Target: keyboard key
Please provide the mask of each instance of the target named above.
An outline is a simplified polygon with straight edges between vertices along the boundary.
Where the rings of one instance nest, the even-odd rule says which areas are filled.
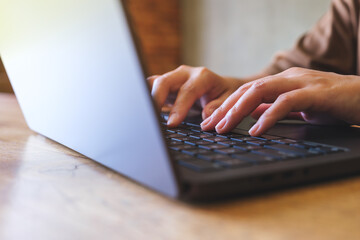
[[[201,137],[192,135],[189,135],[190,138],[201,140]]]
[[[294,144],[298,142],[297,140],[289,139],[278,139],[274,140],[271,141],[282,144]]]
[[[226,146],[219,144],[214,144],[210,145],[206,145],[212,149],[219,149],[228,148]]]
[[[311,152],[320,153],[327,154],[327,153],[343,151],[343,150],[340,149],[335,147],[319,146],[315,147],[313,147],[308,149],[310,153]]]
[[[180,142],[178,143],[183,144],[183,141],[180,139],[174,138],[172,138],[167,140],[174,142]]]
[[[213,135],[212,135],[201,133],[201,136],[199,137],[204,138],[210,139],[214,137]]]
[[[191,128],[197,128],[201,129],[201,126],[200,125],[188,122],[185,122],[184,125],[189,126]]]
[[[180,134],[174,133],[172,134],[170,134],[165,137],[170,138],[181,138],[185,136]]]
[[[235,141],[239,141],[243,142],[248,141],[255,141],[259,140],[253,137],[241,136],[243,137],[235,138],[231,138],[231,140]]]
[[[244,142],[247,140],[243,140],[245,138],[246,139],[246,137],[240,138],[242,137],[238,138],[235,138],[234,137],[230,138],[231,141]]]
[[[170,149],[176,150],[177,151],[189,149],[193,149],[196,147],[194,146],[185,144],[183,145],[175,145],[170,147]]]
[[[213,136],[223,138],[228,140],[230,139],[226,136],[221,134],[216,134]]]
[[[196,139],[189,137],[178,137],[176,138],[171,138],[171,140],[180,141],[196,141]]]
[[[240,134],[234,133],[228,133],[224,134],[220,134],[220,136],[223,136],[224,138],[224,136],[228,138],[236,138],[247,137],[245,136]]]
[[[258,154],[272,157],[280,160],[281,159],[286,159],[300,157],[299,155],[294,153],[282,152],[277,150],[271,149],[265,149],[261,148],[261,149],[254,150],[251,152]]]
[[[170,134],[176,133],[176,131],[170,129],[166,129],[165,134],[169,135]]]
[[[243,154],[236,154],[232,155],[234,158],[239,159],[243,161],[246,161],[250,163],[256,164],[261,163],[265,163],[272,162],[276,160],[277,159],[271,156],[263,155],[252,153],[245,153]]]
[[[269,141],[263,141],[260,140],[256,141],[247,141],[246,143],[252,144],[253,145],[262,146],[269,143],[267,142]]]
[[[268,141],[268,139],[261,137],[254,137],[255,139],[263,141]]]
[[[317,153],[314,149],[314,151],[308,151],[307,149],[297,148],[289,145],[279,144],[275,144],[271,145],[265,145],[264,147],[266,148],[283,151],[289,153],[301,156],[313,155]],[[319,151],[318,153],[320,153]]]
[[[199,128],[200,129],[194,128],[191,129],[191,130],[193,133],[192,134],[196,132],[198,133],[202,133],[203,131]]]
[[[234,148],[225,148],[223,149],[216,149],[215,152],[223,154],[235,154],[244,152],[244,150],[242,150]]]
[[[241,167],[250,165],[252,164],[248,161],[244,161],[240,159],[226,159],[222,160],[218,160],[217,163],[219,163],[219,164],[224,166],[225,167],[231,167],[229,168],[237,167]]]
[[[206,134],[211,136],[215,136],[216,134],[216,132],[208,132],[202,131],[203,134]]]
[[[222,167],[220,166],[222,165],[215,163],[211,163],[211,162],[198,159],[194,159],[192,160],[182,161],[178,161],[179,164],[186,167],[196,171],[202,171],[200,172],[207,171],[212,171],[217,170]]]
[[[203,140],[208,142],[215,143],[215,141],[213,139],[209,138],[203,138]]]
[[[304,142],[301,143],[309,147],[310,148],[311,147],[315,147],[320,145],[322,145],[317,143],[304,141]]]
[[[176,145],[181,145],[184,143],[180,141],[176,141],[172,140],[167,143],[171,146]]]
[[[297,148],[308,149],[311,147],[304,144],[298,143],[294,143],[296,144],[291,144],[289,145]]]
[[[212,154],[203,154],[197,155],[197,157],[203,159],[203,160],[212,161],[216,161],[220,160],[231,159],[231,157],[230,156],[221,154],[214,153]]]
[[[239,142],[233,141],[222,141],[224,142],[219,142],[217,143],[223,145],[227,146],[231,146],[239,144]]]
[[[186,135],[191,134],[191,130],[184,129],[181,129],[176,131],[178,134]]]
[[[227,141],[230,139],[214,136],[210,136],[202,138],[207,141],[216,142],[222,142]]]
[[[205,149],[212,150],[226,148],[227,148],[226,146],[219,144],[210,144],[208,145],[200,145],[198,146]]]
[[[227,133],[223,134],[218,134],[218,136],[229,138],[237,138],[246,137],[250,135],[244,135],[236,133]]]
[[[192,132],[190,136],[195,136],[201,138],[206,138],[212,136],[210,135],[198,132],[194,132],[193,134]]]
[[[224,142],[229,140],[226,138],[219,137],[215,137],[213,140],[217,142]]]
[[[243,144],[233,145],[234,148],[240,149],[245,151],[249,151],[253,150],[262,149],[263,147],[261,146],[246,144],[247,143]]]
[[[276,140],[284,138],[283,137],[268,135],[264,134],[266,135],[262,135],[261,137],[266,139],[269,140]]]
[[[214,143],[208,141],[202,140],[198,140],[194,142],[198,145],[210,145]]]
[[[186,141],[183,143],[195,146],[198,145],[194,142],[196,141]]]
[[[199,148],[194,148],[196,149],[191,149],[183,150],[181,151],[187,154],[193,155],[202,154],[212,154],[214,153],[210,150]]]
[[[211,144],[211,143],[207,145],[198,145],[198,147],[204,149],[208,150],[212,150],[213,149],[207,146]]]
[[[182,161],[191,160],[189,161],[193,160],[197,159],[192,156],[187,154],[184,154],[179,152],[175,152],[177,153],[173,153],[173,159],[177,160],[177,161],[181,160]]]

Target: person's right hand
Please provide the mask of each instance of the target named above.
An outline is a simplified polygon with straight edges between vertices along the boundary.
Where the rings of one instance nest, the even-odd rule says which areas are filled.
[[[203,107],[202,118],[204,119],[211,115],[226,99],[229,96],[245,82],[234,78],[225,78],[218,75],[203,67],[191,67],[183,65],[174,70],[163,75],[156,75],[148,78],[152,91],[152,95],[159,109],[165,104],[166,100],[171,93],[178,93],[174,104],[170,112],[169,118],[167,123],[169,127],[174,127],[181,123],[185,118],[188,112],[195,102],[199,99],[202,107]]]

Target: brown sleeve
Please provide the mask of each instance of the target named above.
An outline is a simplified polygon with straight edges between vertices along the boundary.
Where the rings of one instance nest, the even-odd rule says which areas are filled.
[[[316,70],[336,72],[342,74],[356,74],[357,58],[357,37],[359,4],[360,0],[333,0],[330,9],[319,21],[313,28],[299,39],[296,44],[291,50],[278,53],[274,58],[271,64],[266,68],[265,73],[272,74],[278,73],[292,67],[299,67],[308,68]]]

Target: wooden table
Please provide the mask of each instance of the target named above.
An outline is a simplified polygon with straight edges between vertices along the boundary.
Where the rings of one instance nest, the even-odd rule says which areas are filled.
[[[196,239],[287,239],[297,240],[322,239],[360,239],[360,177],[356,177],[272,193],[213,204],[201,205],[192,205],[169,199],[151,191],[54,142],[29,130],[26,125],[14,96],[0,93],[0,235],[0,239],[179,239],[183,240]]]

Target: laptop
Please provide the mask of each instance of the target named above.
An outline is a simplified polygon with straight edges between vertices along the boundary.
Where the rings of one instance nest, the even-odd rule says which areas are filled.
[[[173,129],[168,129],[156,109],[150,94],[141,60],[122,0],[89,1],[85,0],[54,0],[48,1],[29,0],[25,1],[0,1],[0,54],[28,126],[33,130],[86,156],[103,165],[145,186],[169,197],[193,201],[210,200],[285,187],[360,173],[360,130],[355,127],[329,127],[287,123],[278,124],[262,137],[254,138],[248,135],[249,124],[244,123],[231,133],[219,135],[214,132],[202,132],[196,118]]]

